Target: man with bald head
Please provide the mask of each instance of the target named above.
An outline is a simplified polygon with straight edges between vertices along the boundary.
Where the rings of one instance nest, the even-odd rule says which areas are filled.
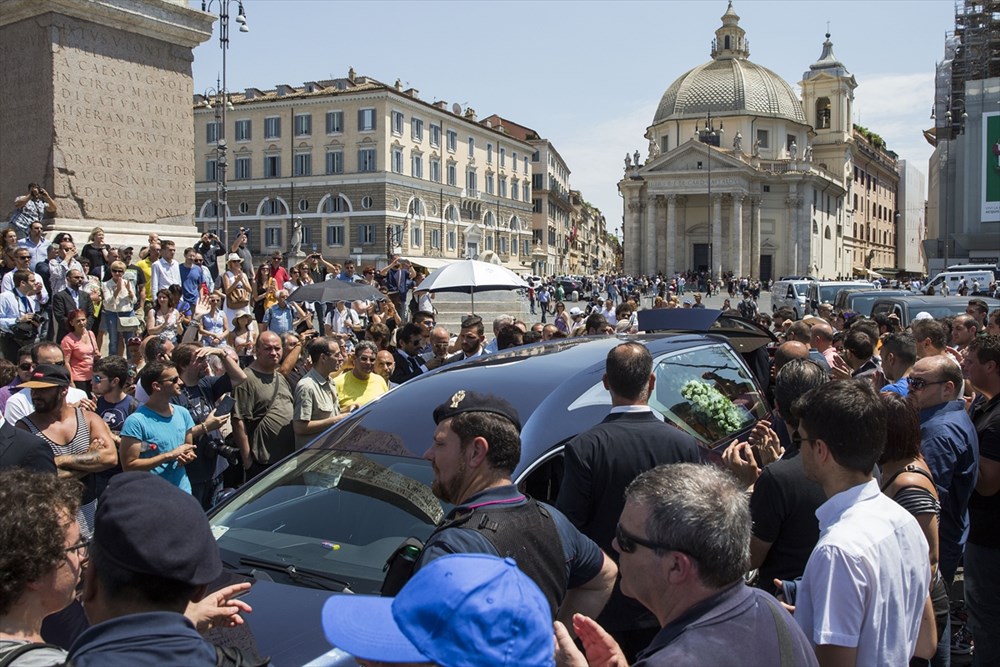
[[[801,343],[807,347],[808,353],[808,357],[820,365],[829,374],[832,365],[821,352],[812,345],[811,322],[819,318],[811,318],[810,323],[803,320],[796,321],[787,328],[785,335],[785,341],[788,342],[792,341]]]
[[[387,385],[390,389],[398,385],[390,381],[391,376],[395,368],[395,358],[389,350],[379,350],[376,356],[376,360],[374,372],[380,376],[386,381]]]
[[[429,337],[431,352],[429,357],[425,355],[425,364],[428,370],[436,368],[444,364],[448,357],[451,343],[451,336],[449,331],[443,326],[435,326],[431,331]]]
[[[236,402],[232,415],[233,435],[249,477],[254,476],[293,451],[295,442],[292,424],[293,418],[293,394],[284,376],[277,371],[282,358],[282,341],[278,335],[268,330],[260,334],[255,346],[256,360],[245,369],[247,379],[232,392]]]
[[[823,355],[831,369],[835,364],[839,356],[833,344],[833,328],[827,321],[814,322],[810,330],[809,346]]]
[[[921,451],[933,476],[941,504],[939,531],[939,567],[947,583],[951,582],[961,558],[969,524],[967,507],[975,486],[979,459],[977,434],[973,423],[967,413],[960,393],[963,382],[962,371],[954,361],[947,356],[937,355],[918,359],[908,375],[909,399],[919,411],[921,426]]]

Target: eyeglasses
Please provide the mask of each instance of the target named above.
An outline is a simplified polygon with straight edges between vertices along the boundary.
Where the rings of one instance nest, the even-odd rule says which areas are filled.
[[[616,525],[615,534],[619,549],[623,553],[634,553],[639,545],[653,550],[672,551],[678,551],[682,553],[688,553],[669,545],[659,544],[631,534],[626,531],[620,523]]]
[[[36,364],[32,363],[21,363],[23,364],[19,364],[18,369],[22,371],[30,371],[34,369]]]
[[[178,382],[180,379],[179,375],[171,378],[162,378],[157,381],[163,384],[172,384]]]
[[[85,540],[65,548],[64,551],[67,555],[71,553],[76,553],[78,557],[85,560],[89,557],[89,548],[91,544],[91,540]]]
[[[907,377],[908,389],[918,391],[930,385],[942,384],[947,382],[950,380],[934,381],[929,382],[921,378]]]
[[[423,319],[422,324],[429,326],[431,326],[435,324],[435,320],[433,320],[427,319],[429,320],[424,320]]]
[[[111,270],[112,274],[123,274],[124,272],[124,270],[120,269],[113,269]]]
[[[14,257],[18,260],[30,260],[30,255],[17,255]]]
[[[103,381],[107,377],[96,374],[95,373],[92,377],[92,382],[95,383],[99,383]]]
[[[199,264],[199,265],[204,264],[204,260],[194,260],[194,263]]]
[[[796,429],[792,434],[792,441],[796,448],[801,448],[802,443],[811,443],[816,441],[818,439],[807,438],[803,438],[799,432]]]

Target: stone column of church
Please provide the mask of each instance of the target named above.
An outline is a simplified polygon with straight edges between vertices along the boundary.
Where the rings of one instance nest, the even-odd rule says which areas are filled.
[[[738,279],[744,275],[743,238],[743,204],[744,194],[735,192],[732,196],[732,208],[730,229],[732,235],[731,242],[732,254],[730,267]]]
[[[676,197],[676,209],[675,213],[676,229],[676,243],[673,248],[675,259],[674,261],[675,271],[686,271],[689,267],[689,245],[686,232],[687,228],[687,217],[688,211],[687,207],[688,197],[684,195],[680,195]]]
[[[722,194],[713,194],[711,202],[711,225],[712,253],[711,251],[712,263],[711,271],[715,279],[721,279],[722,273],[723,246],[722,237],[722,222],[721,218],[722,212]]]
[[[657,208],[655,196],[649,196],[645,204],[646,208],[645,231],[643,243],[645,244],[645,260],[641,272],[647,275],[654,274],[656,265],[656,210]]]
[[[642,207],[641,203],[635,199],[627,203],[624,226],[625,240],[625,255],[624,270],[626,274],[637,275],[639,271],[641,246],[641,227],[639,223]]]
[[[676,213],[677,195],[671,194],[666,196],[666,233],[665,256],[665,277],[669,280],[674,274],[676,270],[676,252],[677,248],[676,221]]]
[[[754,195],[751,199],[750,240],[751,247],[750,248],[751,277],[760,279],[761,232],[761,208],[762,198]]]
[[[795,204],[796,197],[792,196],[788,196],[785,200],[786,210],[786,227],[789,237],[789,245],[787,251],[787,268],[784,273],[791,275],[799,275],[798,262],[798,251],[800,240],[800,232],[798,223],[797,208]]]

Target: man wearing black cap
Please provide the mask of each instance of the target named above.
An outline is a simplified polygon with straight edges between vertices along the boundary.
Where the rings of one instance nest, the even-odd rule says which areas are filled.
[[[194,498],[156,476],[138,472],[125,472],[112,479],[103,495],[96,515],[94,537],[89,549],[90,564],[85,570],[82,603],[91,626],[77,638],[70,650],[69,662],[77,667],[98,667],[136,665],[216,665],[216,651],[199,635],[196,627],[204,616],[193,612],[195,602],[216,610],[213,620],[217,623],[249,609],[243,602],[227,600],[230,594],[246,590],[247,584],[223,590],[204,600],[208,585],[222,573],[222,562],[203,509]]]
[[[435,474],[432,489],[437,498],[456,506],[427,541],[416,564],[417,569],[437,558],[450,553],[483,553],[515,558],[519,567],[539,585],[549,602],[553,616],[569,619],[573,613],[598,614],[610,595],[618,569],[593,541],[583,535],[557,510],[524,496],[512,482],[511,475],[520,458],[520,422],[515,407],[500,397],[462,390],[457,392],[434,410],[433,418],[437,426],[433,441],[424,456],[432,465]]]

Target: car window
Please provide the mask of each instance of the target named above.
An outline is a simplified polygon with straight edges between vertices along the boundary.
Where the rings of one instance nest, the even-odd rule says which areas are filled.
[[[416,458],[389,454],[325,449],[306,449],[270,470],[246,492],[238,495],[212,517],[211,522],[224,562],[230,567],[258,567],[279,580],[290,564],[302,572],[318,573],[348,586],[355,593],[377,593],[383,581],[383,564],[408,536],[425,540],[448,509],[430,491],[434,473],[429,462]],[[303,583],[292,572],[287,583]],[[365,439],[370,434],[354,432],[355,437]],[[370,437],[382,437],[374,431]]]
[[[795,298],[796,294],[795,295],[795,290],[793,286],[789,286],[788,291],[786,295],[786,298]]]
[[[790,292],[788,297],[795,297],[797,292],[797,296],[806,296],[808,292],[809,286],[808,284],[799,284],[794,286],[795,293]]]
[[[697,438],[706,445],[718,443],[743,430],[766,415],[767,407],[751,377],[733,350],[725,345],[711,345],[675,353],[658,360],[654,367],[655,385],[649,404],[663,415],[666,420]]]

